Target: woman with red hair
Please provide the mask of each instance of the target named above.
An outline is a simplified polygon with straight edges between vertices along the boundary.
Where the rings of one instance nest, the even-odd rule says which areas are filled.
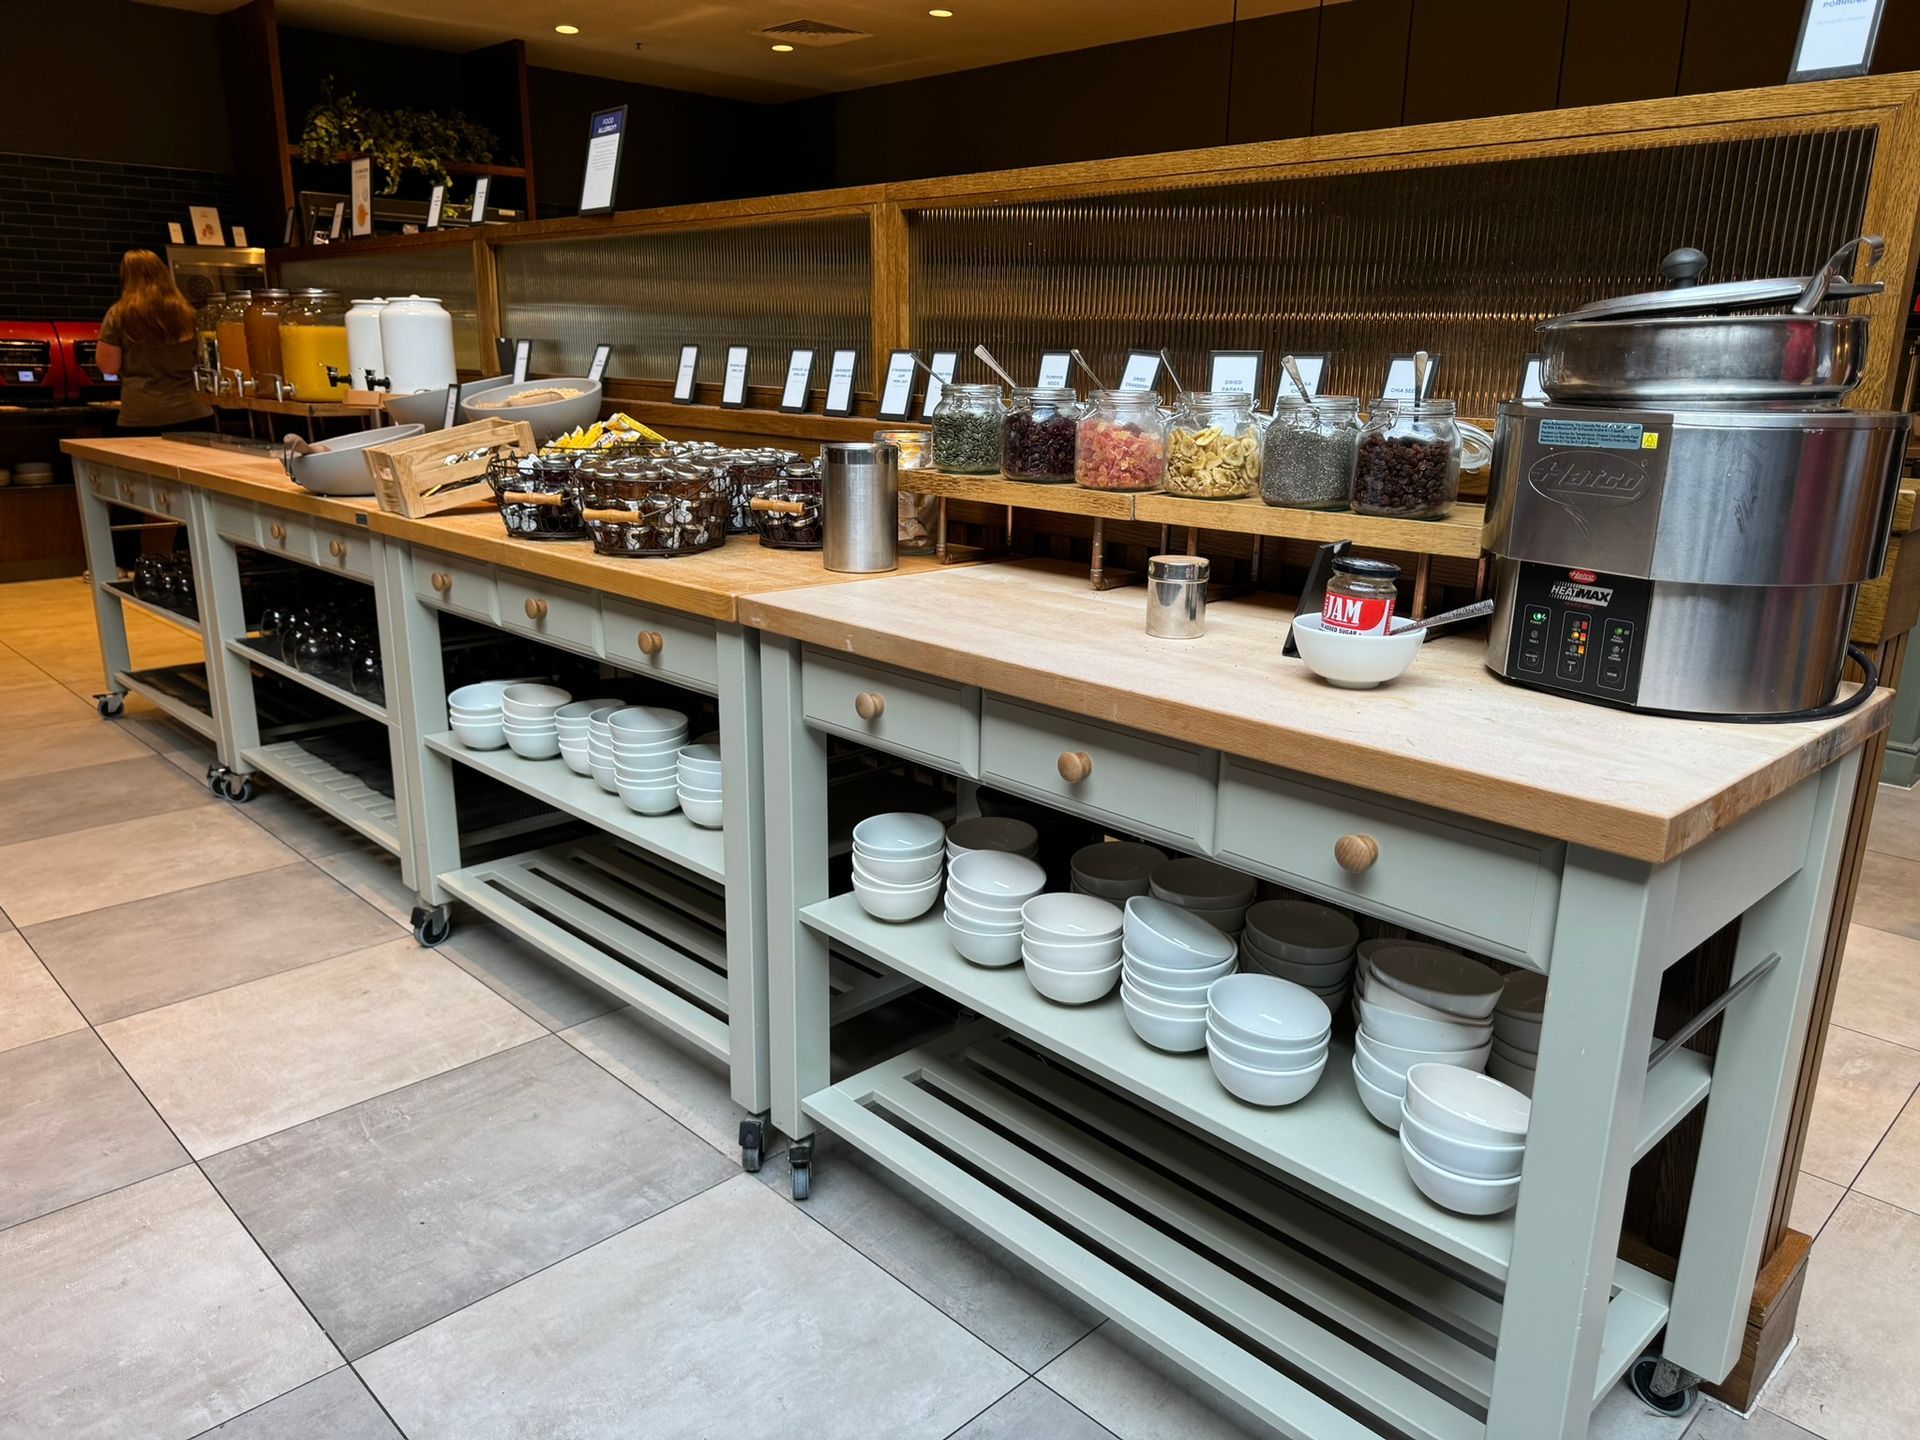
[[[122,400],[119,421],[120,434],[149,434],[212,429],[212,409],[194,385],[195,349],[195,314],[162,260],[150,250],[129,250],[120,263],[121,294],[102,322],[96,360],[103,373],[120,376]]]

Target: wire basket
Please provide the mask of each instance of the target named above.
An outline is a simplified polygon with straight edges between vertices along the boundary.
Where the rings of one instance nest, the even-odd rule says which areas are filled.
[[[585,533],[574,460],[563,453],[544,449],[535,456],[496,458],[489,466],[486,478],[500,505],[501,519],[510,538],[540,541],[580,539]]]
[[[725,543],[732,491],[726,468],[657,458],[608,458],[596,454],[580,462],[576,474],[583,519],[597,553],[633,557],[675,557],[715,548]]]
[[[763,546],[776,549],[807,550],[820,549],[823,543],[822,482],[816,465],[790,463],[756,486],[748,502]]]

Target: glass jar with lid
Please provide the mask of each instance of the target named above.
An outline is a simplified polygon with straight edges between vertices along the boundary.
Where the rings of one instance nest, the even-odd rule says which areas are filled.
[[[945,384],[931,419],[933,465],[936,469],[961,474],[994,474],[1000,469],[1006,411],[999,383],[969,384]]]
[[[1390,633],[1397,596],[1398,567],[1390,562],[1342,554],[1332,560],[1330,577],[1324,589],[1321,618],[1324,629],[1352,634],[1383,635]]]
[[[1082,487],[1096,490],[1141,492],[1161,489],[1166,467],[1165,429],[1156,392],[1145,390],[1099,390],[1091,394],[1076,427],[1075,482]]]
[[[244,321],[252,296],[250,290],[229,291],[217,299],[218,307],[212,318],[220,368],[227,371],[237,371],[243,379],[250,378],[253,372],[249,358]]]
[[[263,383],[273,377],[285,377],[280,337],[280,322],[291,296],[286,289],[266,289],[253,292],[244,314],[247,353],[253,378]]]
[[[1264,438],[1260,493],[1267,504],[1285,508],[1338,509],[1348,505],[1356,467],[1361,426],[1358,397],[1280,395]]]
[[[1078,394],[1068,387],[1020,386],[1013,389],[1008,411],[1000,470],[1008,479],[1039,483],[1070,483],[1074,480],[1076,432],[1079,415]]]
[[[1453,400],[1399,401],[1376,399],[1359,437],[1351,507],[1356,514],[1408,519],[1441,518],[1450,512],[1457,500],[1462,453],[1462,438]]]
[[[1187,498],[1222,500],[1245,498],[1255,493],[1262,462],[1260,423],[1254,412],[1252,395],[1242,392],[1184,392],[1166,427],[1167,444],[1164,486],[1166,493]]]
[[[217,335],[215,327],[218,315],[224,307],[225,293],[216,292],[208,296],[196,309],[195,330],[195,366],[209,369],[214,366],[217,352]]]
[[[345,302],[338,292],[321,289],[306,289],[293,293],[280,320],[280,340],[285,377],[295,396],[304,400],[321,401],[340,398],[351,385]]]

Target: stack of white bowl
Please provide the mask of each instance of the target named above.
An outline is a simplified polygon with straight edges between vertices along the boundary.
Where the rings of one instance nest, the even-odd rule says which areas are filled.
[[[1373,949],[1367,973],[1356,992],[1354,1004],[1359,1024],[1355,1045],[1354,1070],[1358,1090],[1371,1115],[1391,1128],[1397,1128],[1407,1072],[1416,1065],[1433,1064],[1483,1071],[1491,1049],[1491,1013],[1501,994],[1501,978],[1491,967],[1443,947],[1401,940]]]
[[[1116,904],[1094,897],[1068,893],[1038,894],[1026,901],[1022,909],[1021,955],[1030,984],[1044,997],[1065,1004],[1086,1004],[1109,993],[1120,980],[1123,913]]]
[[[914,812],[888,812],[870,816],[855,826],[853,833],[853,885],[858,902],[867,913],[883,921],[904,922],[925,914],[939,894],[944,860],[944,827],[938,819]]]
[[[946,831],[946,856],[948,861],[970,850],[991,850],[1032,858],[1037,854],[1039,839],[1038,829],[1028,822],[1011,817],[978,816],[956,821]]]
[[[1325,1001],[1300,985],[1266,974],[1240,973],[1217,980],[1208,989],[1205,1039],[1211,1067],[1220,1083],[1237,1098],[1249,1104],[1272,1107],[1293,1104],[1310,1092],[1324,1070],[1330,1045],[1332,1012]]]
[[[624,701],[611,697],[571,702],[560,707],[554,714],[560,756],[568,767],[577,774],[584,776],[591,774],[589,724],[593,712],[602,709],[610,711],[624,707]]]
[[[698,743],[685,746],[678,752],[677,781],[677,796],[680,808],[690,821],[705,828],[721,828],[723,823],[721,756],[718,745],[713,743]]]
[[[525,759],[548,759],[559,754],[557,712],[572,700],[570,693],[555,686],[535,683],[509,684],[502,693],[503,730],[508,744],[515,754]]]
[[[1414,1184],[1434,1203],[1457,1213],[1479,1216],[1502,1214],[1517,1201],[1530,1112],[1529,1097],[1489,1076],[1456,1067],[1430,1064],[1416,1066],[1408,1072],[1400,1136],[1402,1155]]]
[[[1045,870],[1033,859],[997,851],[973,850],[956,855],[948,862],[945,920],[953,947],[967,960],[984,966],[1007,967],[1022,959],[1025,904],[1045,890]]]
[[[478,750],[498,749],[506,744],[503,716],[502,698],[511,681],[489,681],[463,686],[448,695],[449,725],[456,739],[467,748]]]
[[[611,714],[626,707],[624,702],[603,704],[588,712],[587,737],[589,772],[598,785],[609,794],[617,792],[610,723]]]
[[[1240,957],[1244,968],[1255,969],[1308,988],[1334,1009],[1343,1003],[1354,969],[1358,929],[1351,917],[1334,908],[1308,901],[1276,899],[1258,902],[1247,911],[1241,938]]]
[[[1167,860],[1165,852],[1151,845],[1129,841],[1107,841],[1086,846],[1075,852],[1070,861],[1072,890],[1123,904],[1128,898],[1151,895],[1150,878],[1155,867]]]
[[[1257,893],[1256,882],[1250,877],[1209,860],[1197,858],[1182,858],[1162,862],[1151,871],[1149,887],[1152,897],[1193,912],[1228,935],[1238,935]]]
[[[1547,987],[1546,976],[1530,971],[1513,971],[1504,978],[1503,994],[1493,1014],[1492,1051],[1486,1073],[1531,1097],[1533,1090]]]
[[[1122,949],[1122,1002],[1129,1024],[1141,1039],[1158,1049],[1175,1052],[1197,1052],[1207,1044],[1208,988],[1235,969],[1237,948],[1234,940],[1203,918],[1166,901],[1137,896],[1126,901]]]
[[[612,712],[607,718],[615,789],[627,807],[642,815],[667,815],[678,807],[678,755],[687,742],[689,723],[686,713],[653,706],[631,706]]]

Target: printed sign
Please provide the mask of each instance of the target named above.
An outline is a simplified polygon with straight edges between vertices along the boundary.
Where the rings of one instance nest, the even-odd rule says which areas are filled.
[[[604,375],[613,347],[609,344],[599,344],[595,349],[585,377],[592,381],[600,382]]]
[[[1394,356],[1389,364],[1380,392],[1382,399],[1410,401],[1414,400],[1414,357],[1410,354]],[[1426,393],[1430,396],[1435,395],[1441,356],[1436,352],[1429,352],[1427,364]]]
[[[1788,77],[1789,83],[1868,74],[1886,0],[1808,0],[1794,51],[1794,61]]]
[[[696,344],[682,344],[672,396],[674,403],[687,404],[693,403],[695,380],[699,348]]]
[[[721,405],[730,408],[743,408],[746,404],[746,395],[750,350],[748,346],[736,345],[728,347],[724,374]]]
[[[1331,352],[1308,353],[1292,352],[1292,358],[1309,395],[1317,398],[1322,392],[1324,376],[1331,360]],[[1282,399],[1299,399],[1299,390],[1282,367],[1276,386],[1276,408]]]
[[[1070,351],[1046,351],[1041,355],[1036,384],[1043,388],[1064,388],[1069,385],[1072,361]]]
[[[935,351],[932,356],[930,366],[934,374],[928,377],[921,411],[922,419],[930,416],[944,393],[945,385],[951,381],[957,368],[958,352],[947,352]]]
[[[790,355],[779,408],[785,413],[801,413],[805,411],[813,371],[815,351],[810,349],[793,349]]]
[[[531,339],[519,339],[515,343],[512,377],[515,384],[525,381],[528,377],[530,363]]]
[[[1523,401],[1546,401],[1548,397],[1541,380],[1544,354],[1529,354],[1525,359],[1518,389],[1518,398]]]
[[[1119,384],[1119,389],[1143,391],[1157,389],[1161,362],[1158,352],[1136,350],[1129,353]]]
[[[853,386],[858,354],[855,349],[834,350],[830,366],[827,389],[823,410],[827,415],[846,415],[851,413],[853,404]]]
[[[901,420],[909,418],[913,382],[916,368],[912,351],[897,350],[890,353],[883,383],[877,414],[880,419]]]
[[[591,115],[580,212],[584,215],[609,213],[613,210],[627,117],[627,106],[595,112]]]
[[[461,385],[457,382],[448,388],[445,408],[443,416],[442,429],[452,428],[455,424],[459,404]]]
[[[189,213],[196,245],[217,247],[225,245],[225,237],[217,208],[209,206],[189,206]]]
[[[371,194],[371,158],[363,157],[352,161],[350,166],[352,207],[351,214],[352,234],[357,237],[370,236],[373,232],[373,220]]]
[[[476,184],[472,205],[471,222],[475,226],[484,223],[491,177],[484,176],[479,178]]]
[[[426,222],[426,230],[436,230],[440,228],[446,188],[445,184],[435,184],[432,188]]]
[[[1216,351],[1210,352],[1208,390],[1218,393],[1229,393],[1257,396],[1262,353],[1258,351]]]

